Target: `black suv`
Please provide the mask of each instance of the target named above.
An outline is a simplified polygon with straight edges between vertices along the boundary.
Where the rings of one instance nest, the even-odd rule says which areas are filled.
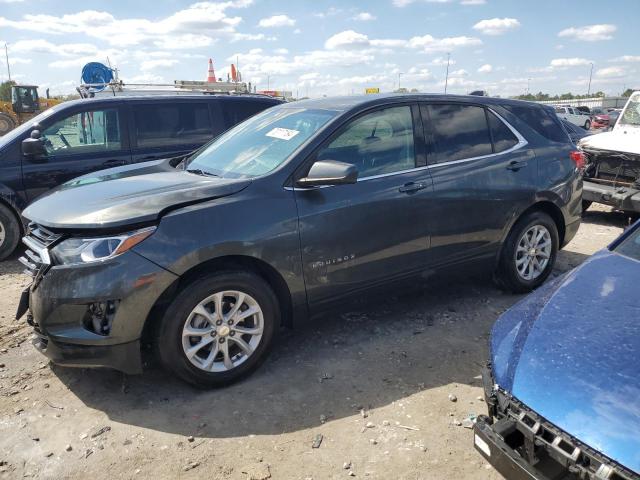
[[[283,102],[268,97],[254,96],[205,95],[164,95],[160,96],[121,97],[72,101],[57,105],[0,138],[0,261],[15,249],[24,230],[20,221],[20,214],[27,204],[46,191],[75,177],[94,171],[116,166],[186,154],[201,146],[224,131],[258,112]]]
[[[55,362],[66,365],[107,366],[131,373],[141,372],[141,340],[152,341],[164,366],[191,383],[212,386],[224,385],[255,369],[264,358],[281,326],[289,326],[363,290],[391,280],[456,268],[484,267],[506,289],[522,293],[539,286],[551,272],[559,249],[572,239],[580,224],[582,183],[578,156],[552,108],[530,103],[482,97],[423,95],[389,95],[303,101],[274,107],[238,125],[182,162],[157,161],[111,169],[68,182],[28,207],[23,214],[32,222],[24,241],[29,249],[21,260],[33,274],[33,283],[23,294],[17,316],[26,315],[37,336],[36,346]]]

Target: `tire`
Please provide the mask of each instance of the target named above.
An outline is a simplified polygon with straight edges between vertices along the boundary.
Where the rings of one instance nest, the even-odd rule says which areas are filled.
[[[583,213],[587,211],[590,207],[592,205],[592,201],[584,200],[582,200],[582,209]]]
[[[256,370],[265,359],[273,343],[280,325],[280,310],[276,296],[270,286],[259,276],[245,272],[226,271],[201,276],[186,284],[179,292],[163,316],[157,335],[155,344],[162,365],[181,379],[200,388],[212,388],[225,386],[237,381]],[[230,293],[241,293],[245,296],[239,308],[240,315],[257,306],[261,314],[254,314],[247,317],[233,322],[222,321],[217,315],[217,305],[221,306],[223,316],[232,312],[238,297]],[[261,335],[238,334],[235,328],[256,332],[261,329]],[[190,336],[184,335],[184,328],[191,328],[193,332],[199,331],[207,333]],[[238,339],[253,350],[248,356],[242,349]],[[225,348],[231,366],[225,364]],[[221,292],[225,292],[220,301],[214,297]],[[197,309],[205,308],[205,313],[193,312]],[[192,352],[191,361],[187,355],[187,350]]]
[[[520,218],[511,229],[503,246],[497,270],[495,276],[496,283],[502,288],[514,293],[526,293],[540,286],[548,277],[553,269],[556,259],[559,246],[559,238],[557,226],[549,215],[540,211],[534,211]],[[548,255],[546,263],[540,272],[535,272],[533,263],[529,267],[530,278],[526,278],[526,266],[529,262],[525,259],[530,257],[528,251],[517,250],[522,241],[527,247],[527,241],[524,237],[537,228],[538,234],[543,231],[543,237],[535,247],[539,254],[535,256],[535,261],[544,263],[544,255]],[[517,263],[525,268],[524,276],[519,270]],[[547,240],[549,244],[547,248],[546,244]]]
[[[589,120],[587,120],[584,125],[584,129],[586,130],[590,130],[591,126],[591,121]]]
[[[0,112],[0,137],[13,130],[16,126],[15,120],[9,115],[5,113]]]
[[[21,231],[20,225],[16,217],[10,209],[4,205],[0,204],[0,261],[5,259],[14,252],[19,242]]]

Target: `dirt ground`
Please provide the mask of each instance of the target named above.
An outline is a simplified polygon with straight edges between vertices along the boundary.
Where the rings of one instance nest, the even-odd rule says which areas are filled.
[[[29,328],[13,319],[20,291],[28,282],[15,258],[0,264],[0,478],[89,478],[326,479],[357,477],[376,479],[496,479],[501,477],[474,451],[469,419],[487,410],[481,399],[480,370],[486,358],[488,334],[497,316],[521,297],[502,293],[485,279],[437,282],[413,292],[390,291],[375,301],[364,301],[342,314],[329,315],[306,327],[284,333],[269,360],[255,375],[227,389],[200,392],[166,375],[157,367],[150,367],[144,375],[128,377],[113,371],[53,367],[31,346]],[[560,253],[556,274],[570,269],[613,240],[628,222],[625,216],[594,205],[586,215],[577,237]]]

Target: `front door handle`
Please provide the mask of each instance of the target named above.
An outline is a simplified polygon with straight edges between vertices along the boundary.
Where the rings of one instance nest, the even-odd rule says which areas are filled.
[[[416,183],[414,182],[409,182],[399,187],[399,191],[403,193],[413,193],[420,190],[427,188],[428,184],[421,182]]]
[[[506,168],[507,169],[511,171],[517,171],[528,165],[528,161],[510,161]]]

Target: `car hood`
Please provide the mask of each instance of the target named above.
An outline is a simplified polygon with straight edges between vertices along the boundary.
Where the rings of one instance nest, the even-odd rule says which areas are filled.
[[[603,150],[616,151],[636,154],[640,154],[640,128],[624,126],[616,126],[614,130],[609,132],[605,132],[589,136],[582,139],[579,144],[582,147]]]
[[[618,255],[607,250],[594,256],[573,272],[543,287],[511,309],[497,321],[493,329],[491,343],[493,372],[498,385],[550,422],[586,444],[636,472],[640,472],[640,358],[640,299],[637,282],[640,277],[640,262]]]
[[[197,175],[172,167],[168,160],[163,160],[119,167],[100,171],[79,177],[52,190],[27,207],[23,212],[23,216],[29,220],[49,228],[83,229],[100,228],[117,228],[128,225],[154,221],[167,211],[183,206],[230,195],[246,188],[252,181],[245,179],[230,179]]]

